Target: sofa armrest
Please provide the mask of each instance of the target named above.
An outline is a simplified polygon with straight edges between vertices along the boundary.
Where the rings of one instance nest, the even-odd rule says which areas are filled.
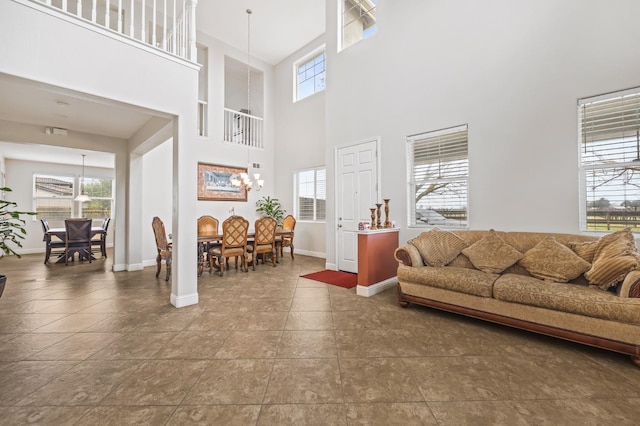
[[[394,253],[395,259],[400,263],[406,266],[423,266],[424,264],[421,256],[418,250],[414,245],[407,244],[397,248]]]
[[[640,270],[636,270],[628,273],[624,280],[620,289],[619,296],[625,298],[640,298]]]

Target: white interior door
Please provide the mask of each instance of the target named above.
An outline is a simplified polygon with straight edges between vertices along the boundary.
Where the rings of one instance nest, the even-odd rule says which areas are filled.
[[[337,251],[336,255],[338,270],[357,272],[357,241],[358,223],[362,221],[370,221],[370,209],[378,202],[377,145],[377,141],[373,140],[337,149],[337,177],[336,181],[337,207]]]

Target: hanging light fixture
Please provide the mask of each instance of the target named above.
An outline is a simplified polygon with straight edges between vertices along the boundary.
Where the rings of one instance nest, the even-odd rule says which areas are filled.
[[[82,167],[81,188],[81,193],[73,200],[82,202],[91,201],[91,198],[85,193],[84,188],[84,172],[85,154],[82,154]]]
[[[250,21],[252,10],[250,9],[246,9],[247,17],[247,96],[247,114],[251,115],[251,76],[250,57],[251,28]],[[253,181],[248,173],[241,173],[239,179],[235,178],[231,179],[232,185],[238,187],[245,186],[248,192],[253,188],[258,192],[264,185],[264,180],[260,178],[260,174],[255,172]],[[247,170],[251,169],[251,164],[249,156],[249,145],[248,140],[244,139],[247,146]],[[251,117],[245,117],[245,120],[249,120]],[[249,135],[244,135],[246,139]],[[245,126],[246,130],[249,126]]]

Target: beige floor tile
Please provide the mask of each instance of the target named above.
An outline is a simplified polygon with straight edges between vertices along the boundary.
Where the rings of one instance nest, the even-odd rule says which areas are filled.
[[[259,426],[303,425],[310,426],[336,426],[347,425],[344,406],[340,404],[292,404],[288,405],[263,405],[257,424]]]
[[[177,405],[181,403],[188,392],[206,368],[210,361],[188,360],[147,360],[136,372],[131,374],[106,397],[102,400],[101,405]]]
[[[407,370],[401,359],[393,358],[355,358],[353,359],[339,359],[340,371],[342,379],[345,402],[425,402],[413,377]]]
[[[115,407],[96,407],[91,409],[77,424],[79,426],[92,426],[96,425],[107,426],[136,425],[144,425],[153,426],[166,424],[176,407],[171,406],[145,406],[141,407],[121,406]]]
[[[210,363],[186,396],[182,403],[186,405],[246,404],[261,404],[263,399],[272,370],[274,361],[265,359],[240,359],[236,360],[215,360]]]
[[[328,295],[324,296],[318,297],[294,297],[292,301],[291,307],[291,311],[331,311],[330,299]]]
[[[84,330],[91,326],[108,318],[111,314],[88,314],[74,313],[52,322],[33,331],[36,333],[60,333],[79,332]]]
[[[383,326],[376,311],[366,311],[364,312],[352,310],[350,311],[339,311],[333,312],[333,323],[336,330],[367,329],[379,329]],[[398,329],[405,329],[405,327],[398,327]]]
[[[43,350],[30,356],[29,360],[85,360],[115,341],[121,338],[124,335],[120,333],[77,333]]]
[[[15,405],[33,392],[45,385],[78,363],[74,362],[62,361],[21,361],[19,362],[7,363],[0,371],[0,406],[4,406]]]
[[[119,361],[90,361],[79,364],[63,373],[47,384],[20,401],[20,405],[58,405],[62,406],[89,405],[97,405],[114,389],[126,379],[137,372],[143,365],[143,361]]]
[[[122,337],[96,353],[90,359],[148,359],[153,358],[155,354],[161,350],[169,341],[175,337],[177,333],[127,333]]]
[[[222,359],[245,358],[274,358],[279,347],[283,331],[233,331],[216,354],[214,358]]]
[[[66,407],[44,406],[30,407],[0,407],[0,418],[3,424],[8,425],[46,425],[69,426],[76,425],[79,420],[91,409],[87,407]]]
[[[230,331],[184,331],[179,333],[164,346],[155,356],[155,358],[166,359],[213,359],[218,351],[230,334]]]
[[[343,398],[339,368],[337,359],[279,359],[275,361],[264,400],[264,404],[317,403],[343,403]]]
[[[212,406],[184,406],[178,407],[166,426],[191,425],[200,425],[205,426],[214,425],[239,426],[254,425],[257,421],[261,406],[259,405],[216,405]]]
[[[437,425],[448,426],[515,426],[540,425],[546,424],[553,425],[570,425],[571,423],[542,422],[538,423],[527,417],[523,417],[508,401],[454,401],[450,402],[429,402],[428,405],[433,413],[438,422]],[[577,423],[581,425],[586,425],[590,423]],[[545,405],[550,401],[544,401]]]
[[[334,330],[332,315],[332,312],[296,312],[290,311],[286,321],[285,330]]]
[[[49,334],[15,334],[8,335],[10,338],[6,340],[0,340],[0,361],[18,361],[26,359],[35,354],[71,336],[71,333],[53,333]]]
[[[419,426],[438,425],[436,420],[431,411],[425,403],[365,403],[361,404],[347,404],[347,419],[350,426],[388,425]]]
[[[334,331],[326,330],[328,331],[285,331],[282,336],[281,342],[277,352],[277,358],[337,358],[337,349]]]

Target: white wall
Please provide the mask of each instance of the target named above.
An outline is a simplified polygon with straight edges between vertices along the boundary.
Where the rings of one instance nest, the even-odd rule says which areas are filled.
[[[605,2],[574,0],[560,2],[552,0],[522,1],[495,0],[480,2],[471,0],[443,1],[408,1],[377,2],[378,33],[336,54],[337,2],[327,1],[326,160],[328,165],[329,219],[327,226],[327,264],[335,261],[334,149],[338,145],[371,137],[381,136],[382,196],[391,198],[391,218],[401,226],[400,240],[405,241],[421,230],[407,228],[407,195],[405,137],[412,134],[469,123],[469,226],[474,229],[487,229],[564,232],[579,233],[577,99],[640,85],[640,55],[635,54],[640,33],[636,18],[640,13],[640,2],[633,0]]]
[[[288,213],[295,216],[293,195],[294,173],[300,170],[325,166],[325,91],[321,92],[293,103],[293,63],[325,43],[323,35],[277,65],[275,82],[276,92],[276,133],[277,147],[275,157],[277,169],[275,193]],[[300,221],[296,223],[295,252],[323,257],[326,247],[324,222],[307,222]]]

